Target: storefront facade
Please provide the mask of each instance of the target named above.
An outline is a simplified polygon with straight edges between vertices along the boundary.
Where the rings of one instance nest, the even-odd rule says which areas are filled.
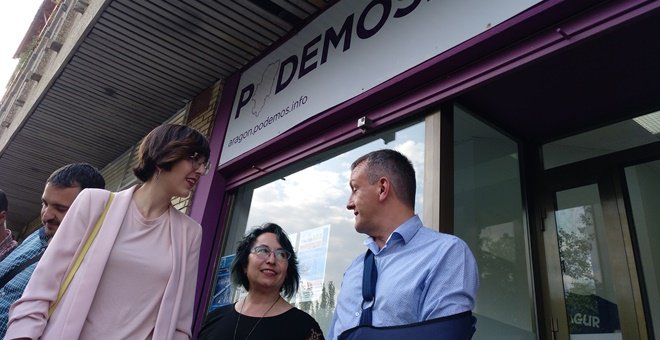
[[[479,322],[475,339],[653,339],[660,328],[657,251],[653,246],[658,237],[656,202],[660,186],[660,146],[651,127],[660,107],[660,45],[653,36],[660,31],[658,1],[608,2],[516,1],[505,5],[483,2],[383,1],[336,2],[290,38],[225,81],[211,138],[215,171],[200,182],[189,213],[204,226],[195,326],[198,330],[206,312],[215,305],[233,301],[241,294],[225,289],[226,269],[237,242],[248,228],[267,222],[279,223],[288,232],[297,251],[302,273],[301,290],[292,302],[315,317],[325,332],[329,324],[345,267],[364,250],[363,236],[353,229],[353,216],[346,208],[350,162],[365,153],[382,148],[395,148],[411,158],[417,174],[416,211],[429,228],[457,235],[467,242],[478,260],[481,284],[475,312]]]

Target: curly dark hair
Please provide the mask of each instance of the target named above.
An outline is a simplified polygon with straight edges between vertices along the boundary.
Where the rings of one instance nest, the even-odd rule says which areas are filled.
[[[148,181],[154,174],[158,168],[168,171],[172,169],[173,165],[177,162],[181,160],[197,154],[207,160],[209,159],[210,151],[209,143],[206,137],[196,130],[185,125],[171,124],[165,124],[155,128],[144,138],[139,147],[139,160],[137,165],[133,170],[136,177],[144,182]]]
[[[286,276],[283,284],[280,290],[287,298],[293,297],[297,291],[299,286],[300,275],[298,269],[298,261],[292,245],[285,232],[280,226],[274,223],[264,223],[263,225],[253,228],[238,244],[237,252],[232,264],[231,271],[232,280],[235,284],[243,286],[248,292],[250,289],[250,284],[245,270],[247,267],[251,250],[257,238],[264,233],[274,233],[278,241],[284,249],[291,253],[291,257],[288,261],[288,266]]]

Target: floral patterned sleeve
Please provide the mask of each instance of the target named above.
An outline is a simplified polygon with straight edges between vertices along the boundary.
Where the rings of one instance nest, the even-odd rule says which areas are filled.
[[[325,340],[323,333],[317,321],[309,314],[303,311],[295,309],[297,310],[298,330],[297,334],[294,338],[305,340]]]
[[[308,340],[323,340],[325,339],[322,332],[319,327],[318,324],[315,324],[315,328],[310,329],[309,336],[305,339]]]

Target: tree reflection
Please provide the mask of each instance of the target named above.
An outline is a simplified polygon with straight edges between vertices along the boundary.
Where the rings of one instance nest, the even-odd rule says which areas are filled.
[[[592,259],[592,253],[594,245],[595,236],[593,232],[594,228],[593,211],[593,206],[585,206],[580,208],[581,211],[575,219],[570,217],[558,219],[558,227],[558,238],[562,272],[564,276],[565,291],[584,295],[595,293],[596,279],[594,275]]]
[[[320,297],[314,300],[302,301],[297,304],[297,308],[301,309],[309,314],[321,325],[329,325],[333,314],[336,302],[336,289],[333,281],[325,282],[323,283],[322,290]]]
[[[597,242],[595,233],[596,227],[594,219],[594,207],[589,205],[557,211],[558,241],[566,304],[571,334],[597,334],[618,332],[620,329],[618,317],[617,305],[601,296],[603,281],[597,273],[599,260]]]

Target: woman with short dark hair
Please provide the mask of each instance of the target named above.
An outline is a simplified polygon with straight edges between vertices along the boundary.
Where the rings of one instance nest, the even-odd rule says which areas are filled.
[[[234,304],[221,307],[209,314],[200,332],[199,339],[230,339],[309,340],[324,339],[318,323],[308,314],[294,307],[282,297],[293,298],[298,288],[299,282],[298,261],[292,245],[283,229],[278,224],[266,223],[259,227],[255,228],[240,241],[231,270],[231,276],[234,283],[245,288],[249,294]]]
[[[39,263],[22,297],[11,308],[6,339],[28,338],[67,339],[190,339],[199,253],[202,232],[199,224],[172,206],[172,197],[188,197],[202,175],[208,172],[209,143],[201,133],[187,126],[169,124],[156,127],[143,140],[138,150],[139,161],[134,173],[143,183],[115,194],[99,189],[85,189],[76,198]],[[103,223],[62,297],[58,301],[58,293],[65,277],[99,220]],[[105,218],[101,218],[107,202],[108,208]]]

